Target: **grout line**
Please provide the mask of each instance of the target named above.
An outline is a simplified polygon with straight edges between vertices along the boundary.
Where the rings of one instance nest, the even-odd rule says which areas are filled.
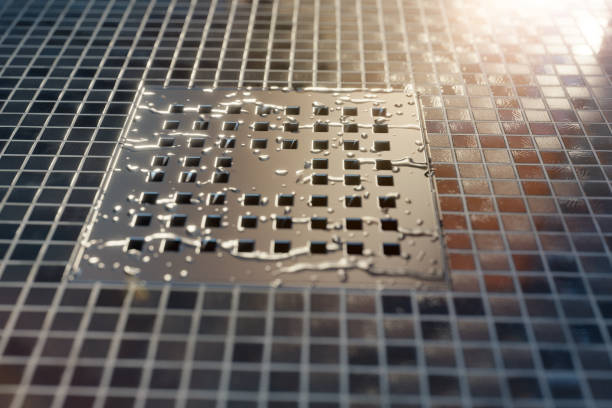
[[[320,0],[314,0],[314,9],[313,16],[314,20],[313,27],[313,41],[312,56],[313,54],[312,63],[312,86],[316,87],[318,83],[317,72],[318,74],[318,54],[319,36],[320,6]]]
[[[216,397],[217,399],[216,408],[226,408],[230,393],[230,387],[231,373],[233,365],[232,361],[233,355],[233,349],[235,342],[236,320],[238,309],[240,293],[240,287],[236,285],[232,290],[231,307],[229,311],[227,334],[225,337],[225,347],[222,361],[221,374]]]
[[[58,304],[60,303],[65,287],[66,286],[60,286],[55,292],[53,299],[48,309],[42,326],[38,333],[38,338],[35,346],[27,361],[26,367],[21,379],[21,384],[19,388],[21,392],[17,392],[10,406],[10,407],[15,408],[22,407],[27,396],[28,384],[30,384],[33,378],[36,368],[40,361],[40,356],[43,350],[44,345],[49,335],[50,328],[52,324],[53,320],[57,313]]]
[[[134,408],[144,408],[146,403],[147,397],[149,390],[150,383],[153,377],[153,373],[156,366],[156,355],[159,345],[159,338],[165,316],[166,308],[170,294],[171,289],[171,285],[164,285],[160,297],[157,310],[155,314],[155,320],[151,331],[149,344],[146,356],[142,366],[142,372],[138,389],[135,396]],[[123,309],[130,309],[127,305]]]
[[[276,26],[276,23],[278,11],[279,0],[274,0],[272,7],[272,18],[270,24],[269,36],[267,43],[267,48],[265,60],[264,76],[263,81],[263,89],[268,89],[269,78],[272,48]]]
[[[195,351],[197,342],[198,333],[204,301],[206,294],[204,285],[200,285],[198,288],[196,301],[193,309],[190,314],[192,319],[187,341],[184,359],[180,367],[182,368],[180,384],[177,393],[177,399],[175,408],[186,408],[188,403],[187,401],[190,393],[190,383],[194,362]]]
[[[387,343],[386,341],[384,313],[382,298],[384,292],[380,289],[377,294],[374,295],[375,319],[377,338],[377,353],[379,373],[379,383],[381,399],[380,403],[382,407],[390,407],[390,397],[391,393],[389,384],[391,376],[389,369],[389,360],[387,354]]]
[[[293,3],[292,23],[290,44],[289,59],[288,88],[293,89],[294,85],[294,79],[295,57],[297,37],[299,8],[300,4],[300,0],[294,0]]]
[[[252,40],[253,29],[256,18],[258,6],[259,6],[259,0],[253,0],[251,8],[249,20],[245,42],[245,47],[242,55],[242,59],[239,77],[238,84],[238,89],[243,88],[244,84],[244,78],[247,65],[251,42]]]
[[[365,60],[364,37],[363,23],[362,8],[362,0],[355,0],[356,4],[356,14],[358,33],[359,53],[360,57],[359,64],[360,62],[361,83],[361,87],[366,90],[367,86],[366,75]]]
[[[335,32],[335,36],[336,66],[336,88],[342,88],[342,66],[341,45],[341,41],[342,37],[341,33],[342,29],[340,14],[341,10],[341,4],[340,0],[335,0],[334,4],[335,18],[335,24],[336,28]]]
[[[100,284],[96,282],[93,286],[83,313],[83,317],[75,334],[73,344],[65,364],[65,368],[57,387],[54,392],[54,397],[50,408],[59,408],[64,406],[66,395],[69,391],[72,392],[70,388],[70,383],[76,366],[79,361],[79,353],[85,337],[88,332],[88,326],[90,323],[95,305],[100,289]]]
[[[123,300],[123,306],[120,311],[107,354],[101,378],[95,394],[96,398],[92,408],[102,408],[106,398],[109,394],[109,385],[111,381],[113,369],[116,365],[116,361],[118,357],[120,344],[122,337],[129,315],[129,306],[131,303],[136,289],[132,286],[127,289],[127,293]]]
[[[379,30],[381,37],[381,51],[384,56],[383,60],[384,72],[385,88],[390,88],[391,87],[389,71],[388,55],[386,43],[386,38],[385,25],[383,17],[382,6],[381,0],[376,0]]]
[[[237,0],[231,0],[231,4],[227,23],[219,57],[219,59],[215,75],[213,84],[213,88],[217,88],[219,83],[220,77],[222,71],[222,67],[225,59],[225,55],[227,50],[227,46],[230,36],[233,24],[236,11],[237,4]]]
[[[191,71],[188,87],[190,89],[194,87],[197,74],[204,49],[204,44],[206,43],[212,22],[214,18],[215,11],[217,7],[217,0],[212,0],[207,14],[205,26],[204,26],[196,55],[195,57],[194,64]]]
[[[162,87],[168,87],[170,83],[172,74],[176,64],[182,46],[185,38],[186,32],[191,22],[192,16],[197,4],[197,0],[190,0],[190,4],[185,21],[183,23],[179,37],[176,44],[175,48],[167,74]]]
[[[306,289],[299,293],[303,300],[303,304],[301,316],[302,326],[302,333],[298,343],[301,345],[301,353],[299,367],[300,379],[299,402],[299,408],[308,408],[309,401],[310,377],[309,379],[310,371],[310,312],[311,308],[310,297],[310,289]]]
[[[274,299],[275,290],[271,287],[267,293],[267,301],[265,317],[264,329],[262,358],[260,366],[260,379],[257,402],[258,402],[258,407],[265,408],[269,406],[270,391],[270,379],[273,363],[271,362],[274,314]]]
[[[338,293],[339,309],[338,315],[339,335],[338,341],[339,345],[339,365],[338,369],[339,381],[339,406],[342,408],[349,408],[352,401],[352,397],[350,391],[350,380],[351,368],[349,364],[348,345],[348,333],[346,307],[346,292],[345,288],[340,288]]]

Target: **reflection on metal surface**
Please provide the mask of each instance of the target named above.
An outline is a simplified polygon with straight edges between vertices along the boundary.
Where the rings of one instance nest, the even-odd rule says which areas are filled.
[[[75,269],[77,279],[122,280],[125,276],[148,281],[231,282],[269,284],[296,284],[337,285],[339,281],[355,286],[419,286],[423,281],[443,287],[445,282],[439,224],[431,188],[431,178],[425,146],[419,124],[416,96],[406,92],[356,91],[352,92],[238,91],[218,90],[146,89],[137,102],[114,167],[90,224],[86,228]]]

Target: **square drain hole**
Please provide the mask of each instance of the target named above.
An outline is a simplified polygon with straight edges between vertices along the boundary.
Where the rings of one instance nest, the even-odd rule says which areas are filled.
[[[446,288],[445,263],[427,148],[420,125],[418,99],[404,92],[295,91],[265,90],[214,90],[149,88],[139,92],[109,172],[70,269],[72,280],[132,280],[219,283],[372,287],[383,285],[400,288]]]

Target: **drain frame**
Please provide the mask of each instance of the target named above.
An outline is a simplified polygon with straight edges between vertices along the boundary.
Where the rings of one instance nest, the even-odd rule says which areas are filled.
[[[186,283],[227,284],[272,285],[301,286],[310,285],[335,287],[342,286],[364,288],[372,288],[380,285],[392,288],[411,288],[444,289],[448,288],[448,281],[446,260],[444,255],[445,248],[441,233],[441,224],[438,199],[435,193],[431,163],[426,135],[422,126],[423,119],[418,96],[408,91],[400,92],[390,92],[378,90],[373,91],[361,90],[323,90],[319,89],[299,91],[266,90],[204,89],[156,88],[140,88],[121,135],[120,142],[115,150],[102,186],[96,199],[95,204],[81,235],[77,249],[67,269],[66,275],[68,279],[82,281],[94,280],[113,281],[126,279],[151,282],[157,281],[162,282],[171,280],[175,282]],[[347,96],[355,96],[354,100],[360,100],[355,109],[360,110],[360,103],[365,103],[358,97],[373,98],[367,95],[375,95],[374,100],[387,102],[390,96],[396,97],[401,94],[406,100],[405,105],[402,105],[402,109],[412,111],[418,129],[410,126],[405,129],[406,132],[418,133],[422,143],[420,152],[425,159],[422,163],[423,169],[429,176],[425,177],[431,199],[428,203],[432,212],[431,223],[428,230],[432,233],[432,240],[436,242],[435,246],[438,250],[435,258],[439,268],[435,274],[416,273],[412,274],[396,269],[383,274],[383,268],[372,274],[371,266],[366,267],[364,262],[354,259],[359,252],[359,239],[344,239],[341,244],[342,252],[346,251],[345,257],[341,259],[345,264],[337,263],[327,269],[334,270],[337,274],[332,274],[325,271],[314,271],[308,268],[298,273],[289,273],[290,265],[284,265],[276,269],[268,267],[264,272],[268,274],[265,279],[251,277],[262,271],[245,270],[245,274],[235,273],[239,276],[223,276],[218,273],[202,278],[193,279],[194,272],[190,272],[188,275],[179,277],[175,270],[180,269],[173,264],[169,269],[175,272],[171,279],[167,279],[169,271],[161,277],[159,273],[153,276],[148,272],[132,276],[113,269],[116,276],[108,273],[110,279],[99,271],[92,258],[98,258],[87,253],[92,252],[91,248],[100,245],[96,241],[95,226],[101,220],[101,216],[108,215],[103,212],[108,210],[105,199],[112,188],[113,177],[125,156],[126,147],[130,142],[130,135],[139,119],[139,112],[143,107],[142,101],[148,96],[158,93],[169,94],[175,92],[182,92],[204,97],[196,102],[188,100],[181,103],[168,104],[168,112],[161,112],[156,107],[149,111],[153,114],[167,114],[171,115],[180,114],[185,114],[186,110],[195,110],[198,115],[206,115],[210,117],[200,118],[199,123],[206,123],[206,126],[195,126],[198,121],[194,121],[192,131],[205,133],[209,131],[211,115],[215,115],[215,104],[210,97],[213,93],[222,94],[226,97],[230,95],[234,96],[246,92],[250,95],[266,94],[271,95],[270,99],[274,100],[274,95],[283,95],[294,94],[304,98],[315,95],[328,101],[327,111],[312,103],[312,112],[304,112],[306,105],[294,103],[283,105],[283,113],[287,110],[294,112],[301,107],[302,112],[286,116],[297,116],[301,118],[308,114],[312,121],[312,136],[310,140],[315,141],[321,134],[329,134],[336,129],[330,129],[330,123],[324,121],[330,117],[329,107],[334,113],[338,111],[344,113],[346,107],[350,109],[349,114],[357,112],[352,111],[349,106],[335,105],[328,102],[334,99],[339,100]],[[253,141],[261,140],[259,134],[274,132],[287,136],[280,143],[280,148],[276,151],[298,150],[304,142],[300,137],[301,126],[296,131],[295,126],[286,127],[287,123],[295,123],[291,121],[285,121],[285,116],[280,125],[271,130],[268,119],[262,119],[249,125],[250,139],[246,146],[240,146],[247,150],[251,150]],[[374,112],[372,107],[372,116],[373,122],[370,139],[364,140],[371,140],[377,136],[389,134],[387,111],[388,105]],[[262,103],[253,107],[253,112],[249,112],[249,117],[256,117],[262,113],[274,116],[279,113],[274,104]],[[321,240],[309,240],[311,257],[329,256],[329,245],[321,246]],[[287,249],[287,239],[274,237],[269,246],[271,253],[276,253],[274,249],[278,242],[279,254],[291,253],[291,249]],[[354,126],[347,132],[347,124],[362,126],[358,123],[342,123],[343,136],[359,145],[363,139],[359,139],[359,132],[354,132]],[[221,132],[240,132],[240,128],[248,124],[228,119],[223,121]],[[156,246],[172,252],[181,246],[170,236],[164,236]],[[345,187],[359,187],[364,183],[356,184],[352,178],[350,184],[346,183],[348,172],[363,172],[364,165],[360,164],[361,170],[346,170],[343,163],[344,181],[333,180],[330,185],[345,184]],[[202,242],[200,249],[202,253],[215,252],[210,250],[215,240],[215,249],[219,250],[219,243],[209,233]],[[171,119],[165,119],[162,126],[164,132],[178,131],[180,124]],[[373,167],[367,173],[373,177],[368,183],[382,186],[376,179],[378,162],[366,164]],[[224,113],[230,117],[244,113],[241,108],[228,104],[228,110]],[[387,245],[382,245],[381,251],[390,255],[397,255],[397,249],[388,241]],[[313,185],[319,185],[315,181],[317,174],[330,171],[326,169],[314,169],[314,159],[311,163]],[[234,248],[249,248],[254,245],[246,239],[239,238]],[[340,148],[335,149],[348,156],[344,159],[352,158],[349,153],[364,153],[358,146],[357,150]],[[232,168],[220,166],[215,171],[210,180],[214,181],[216,176],[224,178],[224,171]],[[386,199],[379,197],[378,202],[383,211],[385,206],[396,199],[391,197]],[[268,208],[273,209],[278,200],[278,196],[268,197]],[[274,138],[267,137],[267,151],[274,147]],[[388,154],[393,154],[393,149],[387,148],[373,153],[381,155],[384,150]],[[384,184],[384,187],[401,188],[396,181],[389,184]],[[330,186],[329,176],[325,176],[325,180],[321,179],[322,185]],[[235,145],[243,142],[231,137],[226,139]],[[309,264],[320,265],[328,261],[320,259]],[[294,140],[287,144],[294,149],[283,149],[286,140]],[[232,130],[225,130],[226,123],[232,123]],[[278,220],[267,220],[268,224],[276,225]],[[242,191],[241,194],[254,193],[262,193],[253,191]],[[129,239],[124,244],[127,249],[131,246]],[[281,268],[285,268],[285,273],[276,275]],[[323,218],[319,213],[310,218]],[[202,217],[202,228],[205,228],[205,218]],[[264,262],[248,261],[246,263],[255,264]],[[347,199],[345,198],[345,207],[348,211],[351,206],[346,206]],[[272,108],[272,113],[267,113],[266,108]],[[374,121],[381,118],[385,119],[379,123]],[[272,228],[276,232],[284,228]],[[195,108],[188,106],[188,104],[195,104]],[[309,227],[311,232],[318,229]],[[345,262],[348,257],[354,260]],[[146,213],[142,207],[140,213]],[[273,260],[271,262],[278,266],[277,262]],[[349,115],[348,118],[354,118],[353,114]],[[381,224],[381,231],[386,232]],[[389,172],[392,178],[395,173]],[[318,275],[316,279],[312,279],[314,275]],[[147,113],[147,107],[142,111]],[[326,122],[326,127],[320,124]],[[168,148],[173,144],[168,142]],[[242,215],[236,219],[242,220]],[[257,124],[267,123],[265,126]],[[326,204],[330,206],[329,199]],[[143,246],[147,243],[145,238]],[[256,219],[255,223],[261,224]],[[323,159],[322,156],[315,159]],[[189,170],[189,166],[183,169]],[[314,204],[311,208],[317,208]],[[243,230],[249,230],[246,226]],[[106,264],[105,268],[110,269]],[[389,114],[392,118],[394,114]],[[401,129],[397,132],[405,131]],[[352,218],[347,215],[347,219]],[[169,226],[172,221],[168,221]],[[147,194],[146,190],[142,193]]]

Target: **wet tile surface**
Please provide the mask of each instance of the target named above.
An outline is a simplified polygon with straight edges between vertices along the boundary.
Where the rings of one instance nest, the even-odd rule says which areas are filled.
[[[510,407],[610,407],[612,289],[610,201],[610,41],[607,28],[611,13],[609,1],[348,1],[239,1],[60,0],[54,1],[4,1],[0,5],[0,406],[16,407],[313,407],[497,406]],[[420,93],[444,225],[452,290],[426,292],[377,290],[263,289],[213,285],[185,288],[172,285],[129,286],[61,281],[142,81],[145,86],[212,87],[301,87],[402,88],[410,82]]]

